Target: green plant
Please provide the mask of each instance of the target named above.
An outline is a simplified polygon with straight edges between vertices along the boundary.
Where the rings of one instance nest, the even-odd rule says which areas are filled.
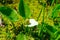
[[[40,20],[38,20],[42,18],[42,22],[38,24],[38,26],[33,26],[33,27],[25,27],[25,24],[24,23],[26,19],[28,19],[31,18],[32,14],[34,15],[34,13],[31,13],[30,9],[28,5],[24,0],[20,0],[18,5],[18,12],[15,10],[13,8],[9,7],[8,6],[6,7],[6,6],[0,6],[0,11],[1,13],[0,14],[2,15],[3,22],[4,24],[3,25],[4,25],[4,27],[0,27],[0,30],[1,32],[0,33],[1,33],[1,35],[3,34],[5,34],[5,36],[0,36],[6,38],[7,40],[15,40],[16,39],[16,40],[60,40],[59,38],[60,38],[60,30],[59,30],[60,29],[60,23],[59,23],[59,20],[60,20],[59,16],[60,17],[60,15],[59,15],[60,13],[59,13],[60,12],[60,4],[57,4],[57,2],[56,3],[55,6],[52,5],[54,4],[55,0],[49,0],[50,2],[48,2],[50,4],[50,6],[48,5],[49,7],[52,7],[53,9],[51,14],[53,14],[51,15],[51,19],[54,19],[52,20],[54,22],[54,25],[53,26],[48,24],[50,24],[45,22],[46,19],[45,18],[46,15],[48,16],[47,14],[44,13],[46,12],[47,9],[47,6],[46,6],[47,4],[46,3],[40,2],[40,0],[38,0],[38,2],[37,3],[40,3],[36,5],[39,5],[39,7],[41,6],[41,8],[40,7],[41,10],[38,16],[37,16],[37,21],[39,22]],[[22,17],[22,19],[24,20],[23,23],[19,21],[22,21],[21,18]],[[19,24],[19,23],[22,23],[22,24]],[[34,2],[34,0],[32,0]],[[49,12],[50,10],[48,10]],[[15,25],[17,25],[16,27]],[[46,18],[49,19],[49,18]],[[55,25],[55,24],[57,24]],[[20,25],[18,26],[18,25]],[[6,29],[4,30],[4,29]],[[3,30],[1,31],[1,30]],[[28,36],[30,36],[28,37]],[[42,1],[42,0],[41,0]],[[48,0],[47,0],[48,1]],[[57,0],[56,0],[57,1]],[[38,8],[38,7],[37,7]],[[34,11],[34,10],[33,10]],[[38,12],[38,11],[37,11]],[[57,21],[58,21],[58,22]],[[17,23],[16,23],[17,22]],[[59,25],[58,24],[59,24]],[[2,31],[3,31],[3,32]],[[32,37],[32,38],[31,38]],[[3,39],[3,38],[2,39]]]
[[[24,0],[20,0],[19,6],[19,10],[20,14],[24,19],[32,17],[31,16],[31,14],[30,9],[26,3],[24,3]]]

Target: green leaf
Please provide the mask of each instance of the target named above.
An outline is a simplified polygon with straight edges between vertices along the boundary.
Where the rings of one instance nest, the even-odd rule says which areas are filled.
[[[25,12],[26,18],[30,18],[31,16],[31,14],[29,6],[25,3],[24,5],[25,9]]]
[[[25,3],[24,4],[24,0],[20,0],[19,7],[19,11],[21,16],[25,19],[26,18],[30,18],[31,14],[29,6]]]
[[[44,22],[44,27],[48,29],[50,32],[54,33],[58,30],[54,28],[56,26],[51,26],[45,23]]]
[[[59,9],[60,11],[60,4],[58,4],[53,8],[52,13],[52,17],[53,19],[57,17],[58,17],[59,13],[57,12],[60,12]]]
[[[0,13],[1,11],[4,15],[9,16],[11,14],[12,10],[11,9],[7,7],[8,8],[4,7],[0,7]],[[9,9],[9,10],[8,11],[8,9]]]
[[[17,36],[17,40],[24,40],[24,35],[22,34],[20,34]]]
[[[22,33],[21,33],[17,35],[16,40],[28,40],[26,36],[27,35],[25,35]]]
[[[0,12],[4,15],[9,19],[12,21],[17,21],[19,18],[19,16],[15,10],[8,7],[6,7],[2,6],[1,8],[0,6]]]
[[[23,0],[20,0],[19,8],[20,14],[22,17],[25,17],[25,10],[24,12],[25,8],[24,10],[24,4]]]

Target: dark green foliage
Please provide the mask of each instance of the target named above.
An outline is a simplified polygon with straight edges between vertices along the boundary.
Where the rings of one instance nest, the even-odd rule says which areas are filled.
[[[43,31],[41,40],[48,40],[46,39],[50,40],[50,34],[48,32],[44,32]]]
[[[57,4],[53,9],[52,13],[52,17],[53,19],[57,17],[58,17],[59,13],[57,12],[60,12],[60,11],[58,11],[60,8],[60,4]]]
[[[4,5],[7,4],[12,4],[13,2],[13,0],[0,0],[0,3]]]
[[[46,3],[40,2],[42,0],[38,0],[38,3],[44,7],[46,7]]]
[[[2,4],[3,4],[7,3],[3,0],[0,0],[1,5]]]
[[[45,28],[47,28],[50,32],[55,33],[57,31],[54,27],[49,25],[45,23],[43,24]]]
[[[24,35],[25,31],[24,33],[25,29],[24,31],[25,27],[24,29],[23,25],[22,23],[21,27],[17,28],[19,29],[14,28],[14,31],[15,35],[18,35],[21,31]]]
[[[50,31],[54,33],[58,30],[55,29],[51,26],[47,25],[46,28]]]
[[[12,9],[8,7],[3,7],[5,6],[1,7],[0,8],[0,12],[3,12],[1,13],[7,16],[11,16],[10,15],[12,11]]]
[[[60,40],[60,38],[58,39],[59,40]]]
[[[54,21],[54,25],[57,26],[59,26],[60,24],[60,17],[55,17],[53,21]]]
[[[20,0],[19,8],[20,14],[22,17],[25,17],[25,11],[24,4],[24,0]]]
[[[8,4],[12,4],[13,2],[13,0],[6,0],[6,1]]]
[[[20,0],[19,7],[19,11],[21,16],[25,19],[26,18],[30,18],[31,16],[31,14],[29,6],[28,7],[27,3],[24,3],[24,0]]]
[[[19,14],[17,14],[17,12],[13,9],[8,7],[2,6],[1,8],[0,6],[0,11],[1,13],[12,21],[13,21],[13,22],[18,20],[19,18]]]
[[[48,6],[49,4],[51,7],[51,5],[53,1],[54,0],[48,0],[46,1]]]
[[[59,24],[56,20],[54,23],[55,26],[58,26]]]

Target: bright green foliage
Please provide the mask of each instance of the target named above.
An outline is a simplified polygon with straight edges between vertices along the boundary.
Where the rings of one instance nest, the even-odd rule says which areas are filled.
[[[59,15],[59,12],[60,12],[60,4],[54,4],[55,0],[47,0],[49,2],[47,3],[46,1],[43,0],[20,0],[19,4],[18,4],[19,7],[17,8],[15,7],[12,8],[12,7],[9,7],[5,5],[4,6],[0,6],[0,11],[1,13],[0,14],[2,15],[2,18],[1,18],[3,20],[2,22],[3,22],[2,25],[5,25],[0,27],[0,40],[4,39],[4,38],[8,40],[60,40],[59,38],[60,38],[60,24],[59,24],[60,19],[58,15]],[[29,24],[29,21],[28,20],[27,21],[25,19],[30,18],[30,17],[35,19],[36,18],[38,23],[38,26],[34,26],[34,27],[27,27],[25,26],[25,21],[28,22],[26,23],[28,25]],[[54,20],[52,20],[49,17],[47,17],[51,13],[53,15],[50,17],[53,18]],[[31,17],[31,12],[33,13]],[[28,1],[26,4],[26,1]],[[29,7],[31,7],[30,9]],[[15,11],[14,9],[16,9]],[[50,24],[52,24],[51,26]],[[57,24],[59,24],[58,26]],[[43,1],[44,1],[44,4]],[[32,11],[29,11],[32,10]],[[35,14],[38,14],[38,15]],[[23,22],[20,22],[23,21]],[[55,24],[56,24],[56,27]],[[13,8],[15,8],[13,9]],[[17,11],[17,10],[19,10]],[[36,16],[38,16],[36,17]],[[25,18],[23,19],[23,18]],[[47,21],[45,22],[45,21]],[[22,23],[20,24],[20,23]],[[16,26],[16,25],[18,25]],[[4,35],[4,34],[6,34]],[[31,37],[33,37],[31,38]],[[56,0],[57,1],[57,0]],[[3,1],[4,2],[4,1]],[[42,1],[42,2],[41,1]],[[29,3],[28,2],[29,2]],[[29,4],[29,5],[28,4]],[[47,4],[48,4],[48,5]],[[10,6],[10,5],[9,6]],[[13,5],[14,6],[14,5]],[[50,9],[51,9],[51,10]],[[52,9],[53,9],[53,10]],[[52,10],[52,11],[51,10]],[[50,12],[50,13],[49,13]],[[48,14],[49,13],[49,14]],[[34,17],[35,17],[35,18]],[[58,17],[58,18],[57,18]],[[3,34],[3,35],[2,34]],[[2,37],[3,37],[3,38]],[[2,39],[1,39],[2,38]]]
[[[53,9],[52,13],[52,17],[53,19],[57,17],[58,17],[60,10],[59,12],[60,8],[60,4],[57,4]]]
[[[24,5],[25,9],[25,14],[26,18],[30,18],[31,16],[31,14],[29,6],[25,3]]]
[[[17,36],[17,40],[24,40],[24,35],[22,34],[20,34]]]
[[[21,34],[18,34],[16,39],[19,40],[28,40],[26,35],[23,34],[23,33],[19,33]]]
[[[7,17],[12,21],[18,21],[19,17],[19,16],[15,10],[8,7],[6,7],[2,6],[1,8],[0,6],[0,12]]]
[[[20,15],[25,19],[26,18],[30,18],[31,14],[29,6],[25,3],[24,4],[24,0],[20,0],[19,9]]]

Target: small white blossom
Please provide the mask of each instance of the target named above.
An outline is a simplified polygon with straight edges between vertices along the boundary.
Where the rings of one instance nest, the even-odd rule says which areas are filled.
[[[29,23],[31,24],[25,26],[32,27],[38,25],[38,22],[34,19],[29,19]]]

